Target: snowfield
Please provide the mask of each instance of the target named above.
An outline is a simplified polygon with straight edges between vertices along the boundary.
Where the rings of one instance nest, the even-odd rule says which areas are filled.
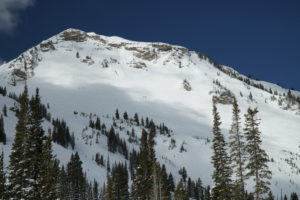
[[[108,37],[73,29],[69,29],[57,35],[28,50],[14,60],[0,66],[0,86],[6,86],[8,91],[18,94],[23,90],[26,76],[28,88],[32,94],[39,87],[43,103],[50,105],[49,111],[53,118],[64,119],[75,136],[75,149],[67,149],[54,143],[53,150],[61,164],[67,164],[73,151],[78,151],[89,180],[97,180],[101,185],[106,179],[106,168],[97,165],[93,158],[98,151],[107,160],[108,156],[110,163],[121,162],[127,162],[122,154],[108,152],[107,148],[106,137],[101,134],[98,145],[94,136],[96,131],[88,127],[90,117],[94,120],[99,116],[102,123],[106,124],[108,130],[113,123],[113,117],[117,107],[122,117],[126,110],[131,118],[136,113],[141,117],[152,119],[158,125],[163,123],[172,130],[171,137],[160,135],[156,137],[156,151],[158,160],[167,167],[168,171],[173,173],[178,182],[179,176],[178,171],[181,167],[185,166],[190,177],[195,180],[200,177],[205,185],[214,185],[211,178],[212,170],[211,159],[212,97],[228,91],[236,97],[243,115],[249,107],[258,107],[261,122],[260,129],[262,133],[263,147],[274,162],[270,162],[270,167],[273,173],[272,184],[272,189],[275,194],[280,194],[281,190],[287,193],[300,191],[300,118],[298,105],[292,105],[285,110],[285,100],[280,106],[278,100],[284,98],[283,93],[287,94],[288,90],[274,84],[261,81],[251,81],[255,83],[259,83],[269,90],[277,91],[277,96],[264,90],[251,86],[219,70],[206,57],[202,57],[198,54],[183,47],[160,43],[151,43],[135,42],[116,37]],[[8,117],[4,117],[7,145],[0,144],[0,150],[4,150],[6,166],[13,140],[16,121],[15,113],[8,109]],[[218,107],[222,123],[221,128],[227,139],[232,119],[231,113],[232,105],[219,103]],[[117,125],[123,128],[117,130],[121,138],[128,138],[127,132],[134,128],[137,134],[141,133],[141,127],[121,119],[116,121]],[[0,114],[3,106],[12,107],[17,103],[9,97],[0,95]],[[137,149],[139,145],[127,142],[128,150]],[[52,124],[45,120],[44,125],[45,131],[52,128]],[[172,137],[176,142],[176,147],[170,148]],[[247,188],[251,191],[252,181],[247,181]],[[298,91],[292,91],[293,95],[300,96]],[[180,152],[182,144],[187,151]],[[223,65],[224,69],[233,70]],[[251,92],[253,99],[248,98]],[[214,82],[219,81],[221,86]],[[295,163],[293,167],[290,162]]]

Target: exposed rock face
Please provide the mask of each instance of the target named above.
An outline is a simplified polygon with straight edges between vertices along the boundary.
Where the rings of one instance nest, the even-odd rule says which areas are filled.
[[[82,42],[86,41],[87,37],[87,34],[85,32],[78,30],[73,29],[69,29],[65,31],[59,36],[64,40],[67,41],[71,41]]]
[[[40,47],[41,51],[46,52],[50,50],[55,50],[55,47],[52,41],[50,40],[46,42],[42,42],[40,45]]]
[[[156,48],[160,51],[171,51],[172,50],[172,46],[165,44],[155,44],[151,45],[155,48]]]
[[[192,89],[192,88],[189,82],[185,79],[183,82],[183,88],[187,91],[191,91]]]

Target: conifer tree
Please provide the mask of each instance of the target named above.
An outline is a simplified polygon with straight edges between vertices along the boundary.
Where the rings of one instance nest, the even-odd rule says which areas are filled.
[[[175,188],[175,185],[173,175],[170,173],[169,172],[168,179],[168,187],[167,185],[168,191],[173,192],[174,192]]]
[[[248,170],[247,176],[252,177],[253,175],[255,184],[254,188],[255,200],[262,200],[262,195],[267,194],[270,190],[269,188],[271,176],[271,171],[269,171],[268,166],[269,159],[266,153],[261,147],[262,139],[261,141],[259,126],[260,122],[257,116],[258,111],[257,108],[253,109],[249,108],[245,117],[246,121],[245,122],[245,135],[247,142],[246,146],[246,150],[249,156],[248,162],[246,166]]]
[[[30,107],[29,113],[28,120],[29,131],[25,141],[24,152],[24,164],[26,168],[25,173],[25,185],[24,185],[26,192],[26,199],[30,200],[34,200],[40,198],[41,194],[40,188],[38,185],[38,179],[40,171],[40,167],[42,164],[41,159],[43,158],[42,155],[44,132],[42,126],[43,118],[39,93],[39,89],[36,89],[35,97],[32,98],[29,103]]]
[[[118,109],[116,109],[115,115],[116,119],[120,119],[120,117]]]
[[[93,200],[99,200],[99,196],[98,187],[99,187],[98,183],[94,178],[93,189]]]
[[[107,178],[107,187],[105,193],[105,200],[115,200],[113,190],[113,182],[111,177],[109,175]]]
[[[19,101],[20,103],[20,108],[18,116],[18,121],[16,125],[16,132],[14,140],[12,147],[12,151],[10,155],[10,163],[8,168],[9,170],[9,182],[8,187],[10,200],[11,199],[15,200],[25,198],[25,192],[24,188],[25,180],[25,173],[24,158],[25,140],[29,132],[28,127],[28,115],[29,107],[28,90],[26,85],[24,91],[22,94]]]
[[[294,200],[298,200],[298,196],[297,193],[293,192],[292,194],[291,192],[291,198],[289,199]]]
[[[112,125],[111,128],[108,134],[107,141],[108,150],[113,153],[117,152],[116,151],[117,145],[117,141],[115,131]]]
[[[140,151],[137,158],[137,161],[133,183],[133,199],[140,200],[149,200],[150,198],[150,193],[152,186],[151,170],[151,166],[149,158],[149,152],[147,136],[147,133],[143,128],[142,133],[140,147]]]
[[[67,165],[67,173],[68,181],[70,185],[70,196],[69,198],[77,200],[78,199],[79,200],[83,198],[85,191],[85,178],[82,169],[82,162],[77,152],[76,153],[71,155],[71,157],[70,161]]]
[[[8,106],[4,105],[2,110],[5,117],[7,117],[7,107]]]
[[[161,179],[161,199],[164,200],[170,200],[171,198],[171,191],[168,186],[170,185],[168,184],[170,184],[168,179],[168,175],[166,171],[165,165],[162,165],[160,173]]]
[[[44,200],[52,200],[58,198],[58,192],[59,174],[58,176],[59,170],[59,162],[53,158],[52,151],[52,143],[51,136],[48,136],[44,142],[41,156],[42,160],[41,159],[39,173],[37,183],[38,181],[38,191],[41,193],[40,198]]]
[[[235,175],[236,179],[233,184],[232,192],[233,197],[232,195],[233,200],[241,200],[245,199],[245,193],[244,195],[245,187],[245,171],[245,162],[246,156],[245,147],[244,136],[241,132],[240,111],[236,98],[234,98],[233,105],[233,113],[232,122],[229,139],[230,139],[229,145],[230,149],[230,156],[232,161],[232,165]]]
[[[4,126],[4,122],[3,115],[1,115],[0,118],[0,142],[4,143],[2,144],[5,145],[6,143],[6,136]]]
[[[124,112],[123,117],[125,120],[128,120],[128,116],[127,112]]]
[[[59,196],[61,200],[68,200],[70,196],[71,185],[70,184],[68,178],[67,173],[64,167],[65,166],[62,166],[58,174],[59,176],[57,188],[58,196]]]
[[[127,166],[122,164],[117,164],[112,168],[111,177],[112,181],[113,199],[124,200],[130,199],[129,198],[129,192],[128,179],[128,175]]]
[[[184,180],[180,180],[180,181],[177,186],[175,192],[175,200],[188,200],[188,199],[185,189],[185,185],[183,181]]]
[[[273,195],[272,191],[269,191],[268,194],[267,200],[275,200],[274,196]]]
[[[5,197],[5,191],[6,193],[5,186],[5,182],[6,176],[5,178],[4,163],[4,153],[2,152],[0,156],[0,199],[4,199]]]
[[[219,114],[217,110],[216,104],[217,103],[213,102],[213,138],[212,142],[213,144],[212,149],[213,147],[212,163],[214,167],[214,171],[212,177],[215,183],[215,185],[213,189],[212,190],[212,199],[215,200],[219,200],[230,199],[231,193],[231,176],[232,172],[230,168],[230,160],[228,155],[227,154],[226,149],[226,145],[224,137],[222,133],[221,132],[220,127],[221,123]]]

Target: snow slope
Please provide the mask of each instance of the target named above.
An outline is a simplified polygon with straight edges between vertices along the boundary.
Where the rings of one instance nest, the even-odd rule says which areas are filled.
[[[131,117],[135,112],[141,116],[152,118],[156,124],[165,123],[172,131],[171,137],[159,135],[156,139],[157,158],[167,166],[168,171],[173,172],[179,179],[178,170],[185,165],[189,175],[194,179],[200,177],[205,184],[213,184],[211,179],[212,167],[210,162],[211,150],[210,146],[212,123],[212,96],[217,95],[224,102],[217,105],[222,119],[222,131],[227,137],[231,122],[231,105],[225,100],[232,95],[236,97],[243,113],[250,107],[258,107],[264,147],[269,155],[275,161],[269,164],[273,172],[272,188],[275,193],[280,194],[281,189],[287,193],[294,191],[299,191],[300,183],[299,169],[287,163],[293,162],[300,167],[300,151],[299,147],[300,137],[300,117],[298,104],[287,106],[284,95],[288,90],[271,83],[251,80],[252,83],[264,85],[265,90],[254,87],[223,71],[229,71],[237,73],[231,68],[214,64],[210,59],[202,54],[191,51],[183,47],[160,43],[147,43],[130,41],[117,37],[108,37],[73,29],[69,29],[59,34],[54,36],[25,52],[15,59],[5,64],[0,67],[0,85],[7,87],[8,92],[21,93],[26,79],[30,91],[33,93],[36,87],[40,88],[43,103],[49,103],[52,117],[64,119],[76,138],[76,146],[74,151],[78,151],[83,162],[83,167],[90,180],[96,179],[102,183],[106,178],[106,169],[97,165],[93,159],[97,151],[109,158],[111,163],[119,161],[125,162],[124,157],[119,154],[112,154],[107,151],[106,140],[105,136],[101,136],[99,144],[95,144],[95,137],[87,141],[87,135],[95,135],[95,130],[87,128],[91,112],[91,117],[99,116],[108,127],[112,125],[114,113],[117,107],[122,115],[126,110]],[[0,147],[5,152],[7,164],[11,145],[13,140],[16,120],[13,112],[9,111],[5,121],[5,129],[8,136],[8,144]],[[64,165],[68,161],[73,151],[54,144],[54,151]],[[127,138],[126,131],[134,128],[139,135],[142,127],[119,120],[117,124],[125,128],[119,131],[120,137]],[[0,96],[0,109],[5,103],[9,108],[15,103],[11,98]],[[172,138],[176,140],[176,148],[170,148],[170,143]],[[44,123],[46,129],[53,127],[48,121]],[[128,143],[128,147],[137,149],[138,145]],[[180,152],[181,145],[185,146],[186,152]],[[267,92],[267,90],[277,91],[277,95]],[[296,96],[300,96],[298,91],[291,91]],[[252,102],[249,97],[250,92],[253,97]],[[75,115],[74,111],[84,113]],[[249,189],[252,184],[250,180],[248,184]],[[224,97],[220,94],[229,94]]]

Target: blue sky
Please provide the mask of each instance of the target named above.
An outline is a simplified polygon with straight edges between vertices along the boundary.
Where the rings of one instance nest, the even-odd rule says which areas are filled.
[[[159,41],[184,46],[192,50],[200,51],[211,57],[218,63],[230,66],[246,75],[250,74],[256,78],[280,84],[286,87],[300,89],[300,66],[299,62],[300,54],[300,1],[292,0],[287,1],[279,0],[257,0],[247,1],[241,0],[235,1],[212,0],[208,1],[192,0],[100,0],[0,0],[0,59],[9,61],[27,49],[67,28],[77,28],[86,31],[91,31],[104,35],[114,35],[137,41]]]

